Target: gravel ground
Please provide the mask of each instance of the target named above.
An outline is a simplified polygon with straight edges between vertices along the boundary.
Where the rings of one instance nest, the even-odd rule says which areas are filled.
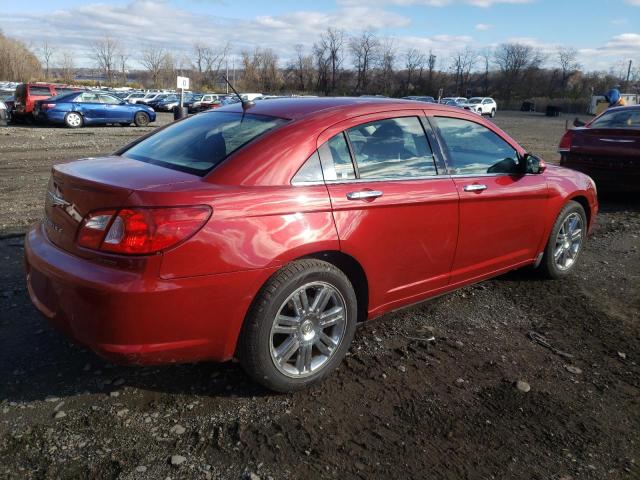
[[[640,479],[640,332],[640,202],[631,198],[602,199],[602,213],[576,273],[564,281],[542,281],[527,271],[515,272],[393,314],[360,327],[349,355],[338,371],[319,387],[292,395],[275,395],[253,384],[235,363],[186,365],[157,368],[128,368],[109,364],[53,331],[29,303],[22,272],[23,239],[6,235],[0,242],[0,379],[0,478],[226,479],[375,478],[492,479]],[[38,219],[49,167],[60,160],[109,152],[146,130],[116,127],[79,130],[12,127],[0,130],[0,233],[22,231],[29,220]],[[527,147],[551,160],[565,120],[503,112],[495,121]],[[544,336],[553,349],[543,347],[528,336],[532,330]]]

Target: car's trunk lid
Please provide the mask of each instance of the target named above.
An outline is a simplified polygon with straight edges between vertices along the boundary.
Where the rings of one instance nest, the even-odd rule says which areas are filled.
[[[119,156],[94,158],[58,165],[53,168],[46,194],[44,228],[49,239],[60,248],[84,256],[88,254],[76,246],[76,235],[83,218],[91,211],[106,209],[115,209],[125,206],[131,206],[127,202],[132,192],[150,189],[164,185],[192,181],[195,177],[189,174],[172,170]]]

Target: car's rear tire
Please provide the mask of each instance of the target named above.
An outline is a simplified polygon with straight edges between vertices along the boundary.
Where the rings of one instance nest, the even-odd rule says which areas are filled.
[[[84,120],[81,114],[77,112],[68,112],[65,116],[64,121],[65,125],[70,128],[80,128],[84,125]]]
[[[150,121],[150,118],[148,114],[144,112],[137,112],[134,117],[134,124],[138,127],[144,127],[148,125]]]
[[[353,287],[345,274],[330,263],[314,259],[305,259],[290,263],[273,275],[262,288],[256,297],[247,315],[239,341],[237,355],[246,372],[256,381],[270,389],[281,392],[292,392],[320,382],[339,365],[348,350],[354,335],[357,319],[357,300]]]
[[[560,212],[554,224],[546,246],[540,266],[540,271],[546,278],[558,279],[567,276],[574,270],[581,252],[585,244],[588,225],[585,211],[580,203],[573,201],[569,201]]]

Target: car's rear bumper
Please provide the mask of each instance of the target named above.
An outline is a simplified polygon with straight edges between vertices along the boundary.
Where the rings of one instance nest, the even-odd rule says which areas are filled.
[[[232,357],[245,314],[255,293],[272,272],[267,270],[258,270],[165,280],[150,272],[134,272],[99,264],[80,258],[60,249],[51,243],[39,225],[29,231],[25,239],[25,262],[28,291],[34,305],[57,328],[102,356],[119,363],[136,364],[154,364],[205,360],[224,361]]]

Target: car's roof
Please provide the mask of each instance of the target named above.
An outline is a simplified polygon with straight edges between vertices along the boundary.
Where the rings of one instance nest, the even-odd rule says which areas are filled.
[[[248,109],[247,113],[293,119],[310,116],[321,112],[347,110],[360,107],[364,110],[378,108],[382,111],[389,110],[410,108],[429,109],[432,104],[410,100],[386,98],[356,97],[305,97],[303,98],[278,98],[267,101],[258,101]],[[239,102],[216,109],[217,112],[242,112],[242,107]]]

